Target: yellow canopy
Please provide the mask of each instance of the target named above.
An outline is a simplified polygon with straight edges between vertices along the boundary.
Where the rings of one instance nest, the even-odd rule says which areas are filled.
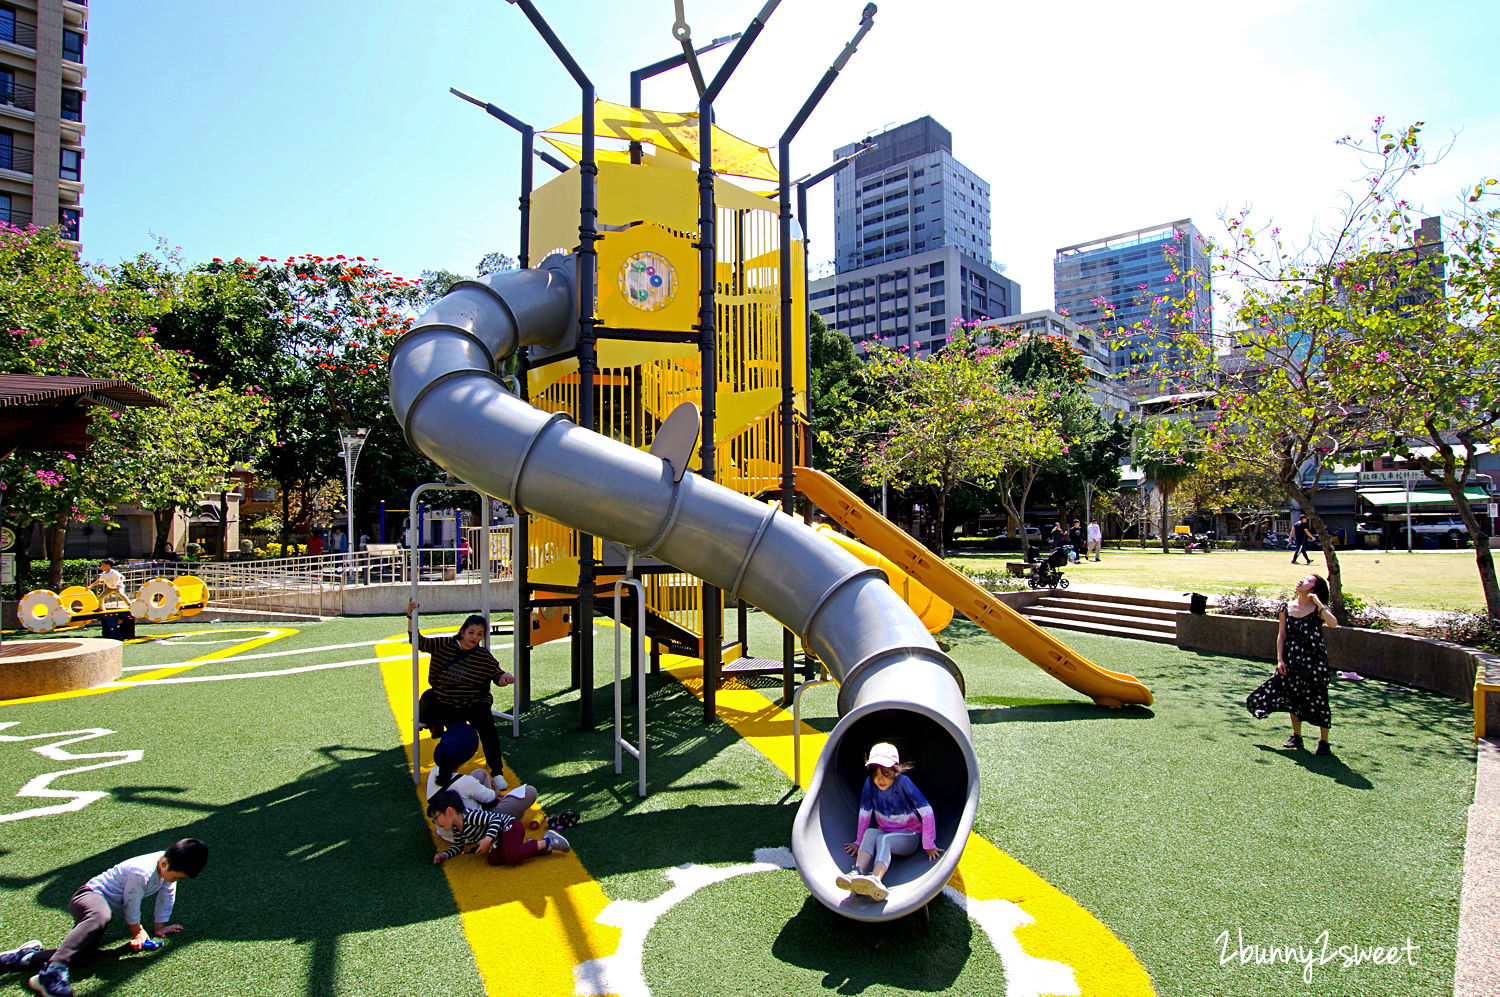
[[[633,108],[598,99],[595,106],[595,137],[639,142],[670,151],[697,162],[699,147],[699,115],[695,112],[672,112]],[[740,138],[715,125],[713,129],[713,168],[716,173],[776,182],[780,179],[768,149]],[[579,160],[581,146],[554,140],[553,135],[583,135],[582,114],[540,134],[575,162]],[[609,150],[600,150],[596,157],[601,161],[620,161],[622,157]]]

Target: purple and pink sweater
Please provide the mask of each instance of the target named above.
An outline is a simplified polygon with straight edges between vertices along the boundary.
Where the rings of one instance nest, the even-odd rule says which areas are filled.
[[[920,831],[923,850],[935,849],[935,821],[932,808],[921,792],[905,774],[897,775],[889,790],[880,790],[871,778],[867,778],[862,791],[855,842],[862,841],[873,817],[877,827],[883,831]]]

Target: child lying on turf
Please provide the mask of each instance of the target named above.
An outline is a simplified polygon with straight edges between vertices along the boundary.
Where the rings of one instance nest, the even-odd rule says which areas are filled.
[[[126,860],[89,880],[69,899],[68,910],[76,924],[57,949],[45,950],[39,940],[33,940],[0,955],[0,969],[41,970],[27,981],[29,989],[49,997],[73,997],[69,966],[75,956],[95,949],[114,913],[124,916],[131,949],[155,947],[141,922],[142,900],[155,895],[153,935],[158,938],[181,931],[181,926],[167,923],[175,902],[175,884],[182,879],[195,877],[207,863],[207,846],[196,838],[179,839],[166,850]]]
[[[440,832],[447,831],[454,843],[448,850],[434,854],[433,863],[438,864],[458,855],[472,847],[475,853],[484,855],[489,865],[517,864],[536,854],[562,853],[571,850],[568,841],[555,831],[549,830],[541,841],[525,839],[523,824],[511,815],[468,807],[460,795],[450,790],[444,790],[433,796],[428,803],[427,812]]]

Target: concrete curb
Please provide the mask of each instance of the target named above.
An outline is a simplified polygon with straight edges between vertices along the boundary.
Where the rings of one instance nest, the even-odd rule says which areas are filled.
[[[1466,842],[1455,970],[1454,997],[1495,997],[1500,976],[1500,740],[1488,738],[1478,741],[1476,757],[1476,781],[1475,800],[1470,809]]]

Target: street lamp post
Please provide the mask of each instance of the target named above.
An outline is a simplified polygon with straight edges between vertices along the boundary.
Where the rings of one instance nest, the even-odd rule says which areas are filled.
[[[354,550],[354,474],[359,455],[369,432],[368,427],[351,430],[339,429],[339,438],[344,448],[342,453],[346,472],[346,564],[352,566]]]

